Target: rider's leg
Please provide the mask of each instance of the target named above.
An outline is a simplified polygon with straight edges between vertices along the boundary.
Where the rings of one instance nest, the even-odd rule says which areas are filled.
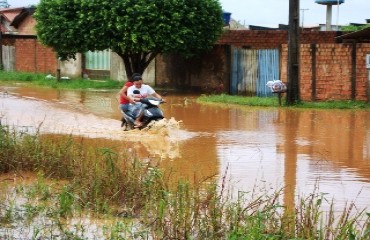
[[[137,118],[135,120],[135,125],[138,127],[142,126],[142,120],[144,113],[145,112],[141,112]]]
[[[135,114],[136,116],[134,124],[138,127],[141,127],[142,125],[142,119],[144,115],[144,106],[142,105],[140,105],[139,108]]]

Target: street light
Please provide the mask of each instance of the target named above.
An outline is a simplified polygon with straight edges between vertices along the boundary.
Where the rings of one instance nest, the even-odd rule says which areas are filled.
[[[310,10],[307,8],[303,9],[299,9],[302,11],[302,26],[301,26],[303,30],[304,26],[304,11]]]

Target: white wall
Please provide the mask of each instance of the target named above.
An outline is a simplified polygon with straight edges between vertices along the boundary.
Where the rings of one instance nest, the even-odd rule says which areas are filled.
[[[127,79],[124,65],[122,60],[119,55],[113,52],[112,51],[111,58],[111,71],[110,78],[116,80],[123,81],[127,81]],[[155,85],[155,61],[153,60],[145,71],[143,75],[143,77],[144,83],[153,86]]]
[[[70,59],[72,60],[64,61],[60,61],[61,78],[62,77],[69,77],[73,79],[80,78],[81,78],[82,66],[82,61],[81,54],[79,53],[77,54],[76,55],[76,60]]]

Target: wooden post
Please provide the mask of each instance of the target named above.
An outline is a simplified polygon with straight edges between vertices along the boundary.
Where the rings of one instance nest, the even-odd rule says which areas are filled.
[[[278,94],[279,106],[281,106],[282,92],[279,92]]]
[[[351,83],[351,99],[354,100],[356,99],[356,90],[357,92],[356,85],[356,78],[357,72],[356,74],[357,56],[357,42],[354,40],[352,43],[352,66]]]
[[[300,101],[300,95],[299,90],[300,92],[299,77],[299,46],[300,48],[299,41],[299,11],[300,7],[299,0],[289,0],[289,30],[288,53],[288,80],[287,97],[286,99],[287,105],[292,105]]]
[[[58,56],[57,63],[57,76],[56,76],[58,83],[61,79],[61,75],[60,64],[60,59]]]

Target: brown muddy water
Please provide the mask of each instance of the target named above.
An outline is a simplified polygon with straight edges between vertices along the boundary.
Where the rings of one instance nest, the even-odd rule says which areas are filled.
[[[46,134],[73,134],[120,147],[129,149],[143,159],[153,159],[166,169],[170,169],[175,178],[183,178],[193,181],[200,181],[211,176],[218,176],[220,185],[226,175],[229,187],[233,192],[274,191],[284,189],[284,205],[293,206],[298,196],[306,196],[314,191],[326,194],[326,198],[333,201],[340,211],[346,203],[355,202],[358,209],[366,208],[370,211],[370,110],[326,110],[267,108],[256,108],[241,106],[228,106],[216,104],[208,105],[195,103],[196,95],[168,94],[162,108],[168,121],[166,127],[150,131],[136,130],[125,132],[120,129],[120,113],[118,107],[118,91],[71,91],[3,85],[0,89],[0,117],[3,124],[13,125],[25,131],[39,131]]]

